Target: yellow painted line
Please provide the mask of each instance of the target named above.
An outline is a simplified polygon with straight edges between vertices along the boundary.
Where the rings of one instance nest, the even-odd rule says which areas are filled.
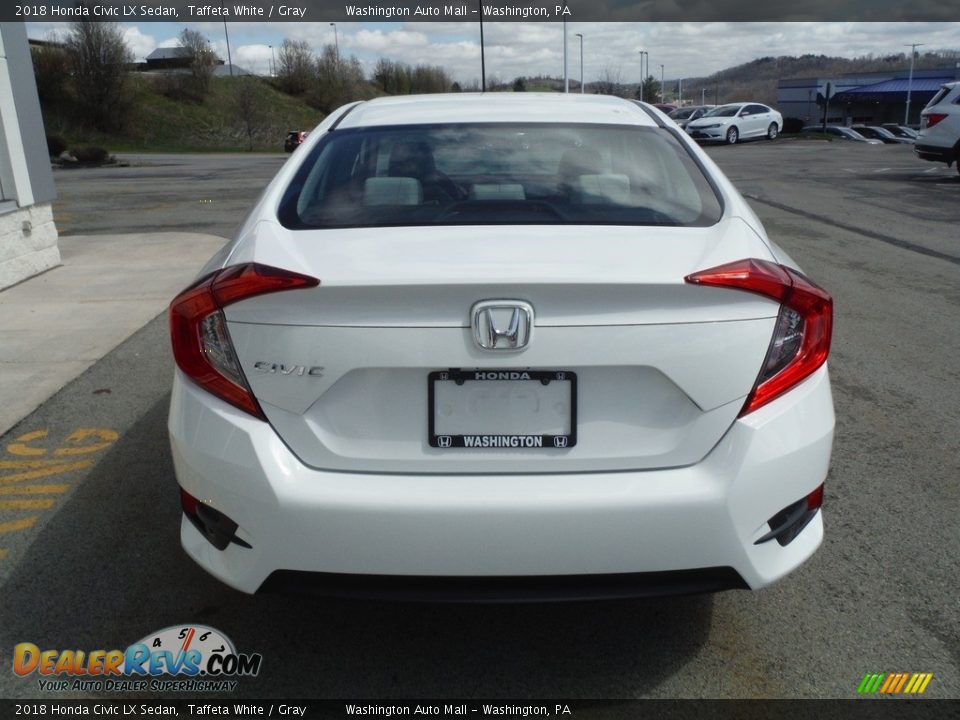
[[[48,435],[48,429],[42,429],[26,433],[20,436],[13,442],[7,445],[7,449],[10,454],[26,456],[40,456],[46,454],[47,450],[40,448],[34,448],[26,445],[33,440],[42,439]]]
[[[932,673],[928,673],[921,684],[916,691],[918,693],[923,693],[929,683],[932,679],[933,675]]]
[[[68,461],[57,459],[46,459],[44,460],[0,460],[0,469],[21,469],[47,467],[54,465],[58,465]]]
[[[0,486],[0,496],[5,495],[27,495],[50,494],[62,494],[70,490],[70,484],[50,484],[28,485],[22,485]]]
[[[917,673],[913,673],[909,681],[904,689],[904,694],[909,694],[913,693],[916,685],[918,685],[918,678],[920,677]]]
[[[17,520],[0,523],[0,534],[14,532],[26,529],[34,525],[39,518],[39,516],[33,516]]]
[[[52,508],[56,501],[52,499],[44,499],[26,499],[0,500],[0,510],[42,510]]]
[[[54,451],[55,456],[69,456],[93,453],[108,447],[118,439],[119,435],[116,431],[106,428],[79,428],[66,438],[67,443],[81,443],[91,438],[100,440],[90,444],[77,447],[61,447]]]
[[[82,460],[80,461],[70,462],[24,472],[4,476],[0,476],[0,485],[5,484],[9,484],[25,480],[33,480],[52,475],[60,474],[89,467],[93,461],[89,460]]]

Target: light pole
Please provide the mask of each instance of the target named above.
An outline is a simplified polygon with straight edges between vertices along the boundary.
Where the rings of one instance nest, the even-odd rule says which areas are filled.
[[[231,56],[230,46],[226,20],[224,20],[224,27],[226,43],[228,55],[228,62],[231,78],[233,75],[233,68]]]
[[[909,114],[911,99],[912,80],[913,76],[915,49],[916,47],[924,45],[923,43],[914,43],[906,46],[911,47],[910,67],[908,84],[906,102],[905,116],[904,125],[908,125],[909,121]]]
[[[563,24],[563,63],[564,85],[564,93],[569,93],[568,63],[567,62],[568,49],[567,36],[567,23],[564,17]]]
[[[480,32],[481,60],[481,89],[484,93],[486,89],[485,80],[485,53],[484,42],[483,19],[483,9],[481,4],[482,0],[478,0],[478,9]]]
[[[648,57],[647,58],[647,64],[649,63],[648,52],[646,51],[640,50],[639,53],[641,57],[641,70],[640,93],[640,102],[644,101],[644,85],[645,81],[644,66],[644,56]]]
[[[271,77],[275,77],[275,58],[274,49],[272,45],[270,45],[271,55]]]
[[[580,38],[580,90],[581,94],[584,94],[584,83],[583,60],[583,33],[577,33],[576,36]]]
[[[664,89],[665,88],[664,81],[664,64],[660,64],[661,72],[661,78],[660,95],[661,103],[665,102],[665,98]]]
[[[340,59],[339,52],[338,35],[337,26],[335,22],[330,22],[329,25],[334,28],[335,40],[335,59],[337,68],[339,69]]]

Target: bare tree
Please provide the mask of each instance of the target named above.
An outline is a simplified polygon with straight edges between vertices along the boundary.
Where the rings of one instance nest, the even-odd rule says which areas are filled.
[[[184,51],[184,55],[190,58],[190,79],[188,93],[195,101],[202,101],[209,92],[210,85],[218,60],[206,37],[199,32],[185,27],[179,35],[180,44]]]
[[[414,67],[405,64],[380,58],[374,70],[372,80],[380,89],[389,94],[395,95],[417,93],[432,93],[447,92],[451,90],[453,82],[446,69],[440,66],[418,65]]]
[[[620,69],[606,66],[597,81],[593,83],[597,94],[608,95],[612,95],[622,97],[626,97],[626,91],[622,82]]]
[[[51,46],[30,47],[31,55],[39,98],[44,104],[55,104],[61,101],[66,81],[69,76],[69,68],[67,54],[61,47]]]
[[[281,90],[292,95],[301,95],[309,89],[313,81],[315,64],[312,52],[309,45],[306,41],[293,41],[285,39],[279,50],[276,70],[277,82]]]
[[[347,59],[337,52],[333,45],[327,45],[316,61],[314,85],[308,99],[310,104],[328,113],[346,103],[371,97],[373,89],[366,80],[361,63],[354,55]]]
[[[81,21],[72,23],[66,39],[67,59],[75,89],[78,107],[84,118],[101,130],[112,130],[120,127],[129,108],[129,103],[125,94],[127,66],[133,58],[124,41],[123,34],[116,23],[90,22]]]
[[[241,78],[236,97],[237,111],[246,132],[249,150],[253,151],[253,139],[261,119],[261,109],[257,101],[257,81],[253,76]]]

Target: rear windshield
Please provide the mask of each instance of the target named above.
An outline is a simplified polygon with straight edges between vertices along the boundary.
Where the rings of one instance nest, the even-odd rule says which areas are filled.
[[[305,160],[287,190],[278,212],[281,223],[291,229],[460,224],[597,224],[703,226],[715,224],[723,213],[718,197],[688,150],[668,130],[629,125],[481,124],[404,126],[337,130],[326,135]]]
[[[932,107],[940,103],[941,100],[949,93],[950,89],[948,86],[941,86],[940,88],[927,104],[926,107]]]

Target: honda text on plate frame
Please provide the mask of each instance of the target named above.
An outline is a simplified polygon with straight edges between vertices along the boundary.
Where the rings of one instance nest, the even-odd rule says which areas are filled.
[[[348,595],[467,600],[612,597],[764,587],[809,559],[823,538],[822,502],[835,425],[826,363],[832,331],[832,300],[774,243],[729,181],[691,139],[649,106],[601,96],[490,93],[383,98],[341,107],[313,131],[265,190],[236,237],[170,305],[170,324],[176,365],[168,430],[183,509],[180,538],[188,554],[210,573],[245,593],[295,587]]]

